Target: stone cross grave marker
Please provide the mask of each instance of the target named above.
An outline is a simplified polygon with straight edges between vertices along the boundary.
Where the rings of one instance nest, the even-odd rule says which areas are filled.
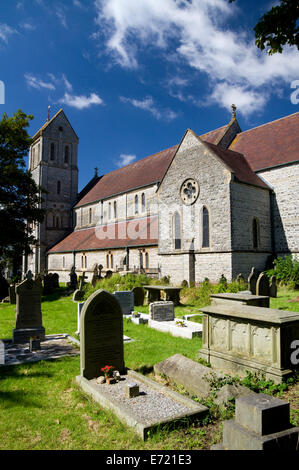
[[[77,275],[75,271],[75,266],[72,266],[72,267],[69,274],[70,280],[69,286],[73,289],[77,289],[78,280]]]
[[[42,286],[40,281],[34,281],[31,279],[27,279],[16,286],[16,323],[13,332],[13,343],[22,343],[29,342],[30,337],[38,336],[43,341],[45,336],[45,329],[42,325],[41,298],[41,292]]]
[[[134,293],[131,291],[115,291],[113,294],[119,303],[121,307],[122,313],[124,315],[130,315],[133,310],[134,310]]]
[[[107,365],[112,366],[122,374],[125,370],[124,358],[123,335],[123,319],[121,307],[115,297],[104,290],[98,290],[87,299],[81,312],[80,335],[81,349],[80,353],[81,369],[81,375],[89,380],[98,377],[102,374],[101,369]]]
[[[173,321],[174,319],[174,303],[171,301],[159,301],[151,303],[150,302],[149,309],[149,314],[150,320],[159,321],[159,322],[166,321]]]

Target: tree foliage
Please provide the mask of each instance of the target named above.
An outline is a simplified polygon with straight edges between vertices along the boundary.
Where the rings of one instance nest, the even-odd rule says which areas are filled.
[[[23,253],[30,253],[30,245],[34,244],[36,241],[33,235],[33,225],[43,220],[45,211],[40,208],[42,189],[35,183],[30,172],[25,169],[25,159],[32,141],[26,130],[33,115],[27,115],[20,110],[11,117],[4,114],[0,122],[0,237],[0,258],[12,258]]]
[[[257,47],[262,50],[267,49],[268,54],[281,53],[285,45],[294,46],[299,50],[299,0],[281,0],[279,5],[274,6],[260,18],[254,29]],[[231,3],[236,0],[228,0]]]

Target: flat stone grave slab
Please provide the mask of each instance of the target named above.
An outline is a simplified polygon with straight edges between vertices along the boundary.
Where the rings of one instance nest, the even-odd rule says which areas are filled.
[[[118,417],[121,421],[125,422],[128,426],[133,427],[136,433],[144,440],[148,437],[151,431],[177,421],[189,419],[192,420],[205,416],[208,411],[206,407],[157,383],[146,377],[133,371],[128,370],[126,374],[121,375],[121,380],[114,384],[98,384],[96,378],[89,380],[81,376],[76,377],[77,382],[85,392],[104,408],[112,410]],[[139,395],[131,398],[127,398],[126,388],[133,380],[138,387],[139,385]]]
[[[160,331],[169,333],[174,336],[183,338],[192,339],[195,337],[202,337],[202,324],[193,322],[186,320],[175,318],[175,320],[162,322],[149,319],[148,324],[149,327]]]
[[[0,361],[0,366],[7,366],[33,362],[50,359],[60,358],[66,356],[76,356],[80,354],[80,343],[75,339],[66,334],[57,334],[55,335],[46,335],[44,340],[41,343],[41,348],[42,349],[30,352],[29,343],[15,344],[10,340],[2,340],[5,346],[5,361],[3,365]]]

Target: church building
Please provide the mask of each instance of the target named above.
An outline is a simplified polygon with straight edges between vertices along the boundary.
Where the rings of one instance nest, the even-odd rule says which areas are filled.
[[[230,123],[203,135],[188,129],[175,146],[103,175],[96,174],[83,190],[78,194],[78,147],[79,139],[62,109],[34,135],[30,152],[29,167],[36,182],[48,191],[43,197],[46,214],[45,221],[34,228],[38,243],[33,252],[24,262],[24,271],[31,269],[32,273],[57,272],[62,282],[68,282],[70,269],[75,266],[77,273],[84,272],[91,279],[95,263],[103,266],[102,272],[143,272],[158,278],[169,276],[172,284],[179,284],[185,279],[189,284],[202,282],[207,277],[213,282],[218,282],[222,274],[230,281],[241,272],[246,279],[252,267],[264,270],[273,257],[291,254],[296,255],[299,251],[299,112],[243,132],[238,123],[234,105]]]

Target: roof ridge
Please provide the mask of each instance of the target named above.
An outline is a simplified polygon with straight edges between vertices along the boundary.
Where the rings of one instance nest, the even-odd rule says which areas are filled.
[[[236,135],[240,135],[251,131],[255,129],[257,129],[261,127],[266,126],[268,125],[279,121],[285,119],[295,116],[297,114],[299,114],[299,111],[295,112],[295,113],[285,116],[282,117],[269,122],[265,123],[242,132]]]

